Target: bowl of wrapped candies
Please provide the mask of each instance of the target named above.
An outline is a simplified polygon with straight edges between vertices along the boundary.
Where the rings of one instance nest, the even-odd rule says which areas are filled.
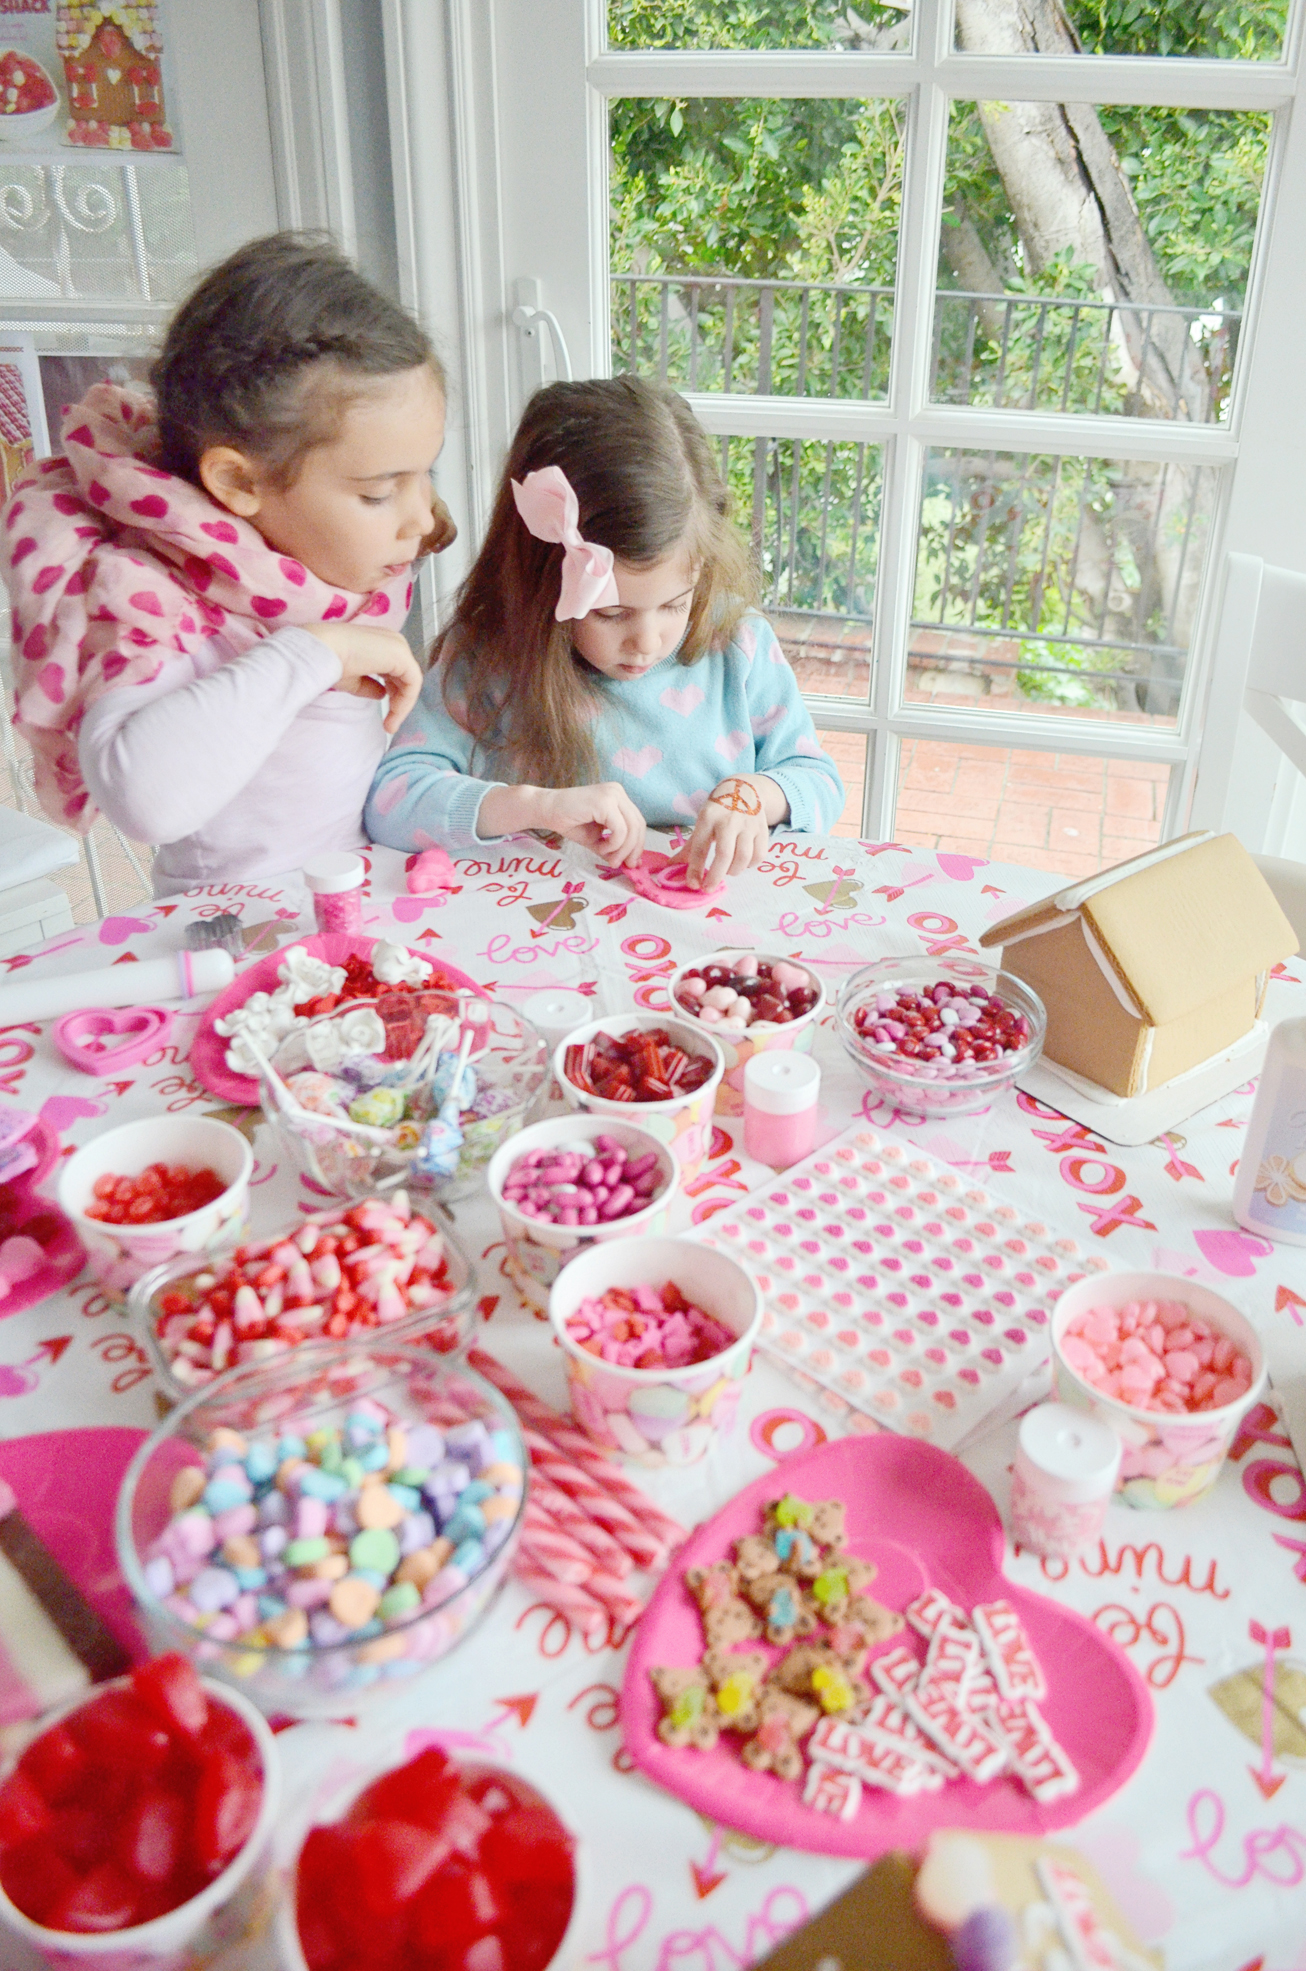
[[[0,51],[0,141],[15,143],[29,141],[49,126],[58,112],[58,96],[53,81],[40,62],[24,49],[9,47]]]
[[[427,1350],[371,1340],[354,1346],[338,1341],[305,1345],[272,1362],[233,1370],[182,1402],[136,1453],[124,1477],[115,1515],[119,1564],[154,1645],[189,1655],[206,1674],[235,1686],[266,1712],[332,1718],[433,1667],[473,1629],[503,1582],[520,1532],[527,1460],[512,1406],[482,1377]]]
[[[255,1938],[269,1927],[273,1832],[280,1801],[280,1769],[275,1739],[261,1714],[240,1694],[199,1678],[188,1660],[171,1653],[78,1697],[50,1717],[0,1786],[0,1930],[20,1938],[50,1964],[119,1971],[207,1963],[234,1937]]]
[[[611,1120],[635,1123],[669,1147],[680,1168],[682,1181],[696,1175],[710,1146],[714,1102],[726,1062],[719,1043],[701,1024],[653,1015],[618,1015],[578,1028],[557,1045],[553,1069],[568,1106]]]
[[[1117,1491],[1127,1503],[1144,1510],[1187,1505],[1213,1486],[1243,1417],[1262,1394],[1267,1374],[1264,1348],[1254,1326],[1223,1296],[1185,1276],[1125,1271],[1098,1274],[1069,1286],[1056,1303],[1051,1325],[1054,1384],[1059,1400],[1098,1417],[1116,1431],[1124,1445]]]
[[[258,1072],[264,1114],[281,1146],[309,1177],[330,1192],[356,1199],[404,1183],[454,1200],[475,1191],[497,1146],[527,1121],[547,1082],[548,1047],[530,1022],[506,1004],[474,993],[429,990],[379,1003],[353,999],[289,1032]]]
[[[231,1368],[272,1360],[309,1341],[363,1341],[378,1335],[388,1343],[419,1344],[447,1356],[464,1348],[474,1326],[476,1286],[470,1263],[451,1235],[411,1206],[405,1190],[313,1213],[269,1238],[197,1262],[186,1254],[148,1272],[133,1288],[129,1301],[165,1390],[178,1401]]]
[[[58,1184],[59,1202],[88,1251],[93,1272],[106,1292],[121,1297],[146,1271],[180,1254],[197,1255],[239,1236],[247,1219],[253,1154],[244,1134],[217,1117],[159,1116],[106,1131],[75,1153],[62,1168]]]
[[[1046,1012],[1040,999],[1023,981],[962,954],[940,959],[892,956],[858,969],[847,981],[837,1002],[836,1025],[843,1046],[882,1101],[916,1116],[957,1115],[984,1109],[1040,1058],[1046,1032]]]
[[[677,969],[667,988],[676,1016],[708,1026],[723,1050],[725,1068],[715,1105],[722,1114],[740,1114],[743,1107],[744,1068],[753,1054],[775,1050],[811,1051],[826,999],[823,983],[810,968],[791,960],[746,949],[729,948]]]

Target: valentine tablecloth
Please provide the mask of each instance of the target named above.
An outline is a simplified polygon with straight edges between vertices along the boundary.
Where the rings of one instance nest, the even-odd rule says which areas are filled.
[[[1257,1704],[1275,1631],[1280,1672],[1306,1659],[1306,1481],[1272,1402],[1250,1413],[1214,1493],[1187,1511],[1147,1514],[1114,1505],[1101,1542],[1066,1566],[1008,1553],[1008,1574],[1084,1611],[1128,1653],[1156,1701],[1156,1738],[1136,1777],[1069,1838],[1100,1869],[1139,1937],[1160,1951],[1170,1971],[1306,1971],[1306,1722],[1280,1714],[1273,1758],[1262,1755]],[[367,1715],[365,1727],[303,1725],[281,1736],[301,1817],[319,1789],[421,1733],[507,1761],[543,1786],[582,1839],[582,1910],[569,1962],[614,1971],[745,1966],[853,1878],[855,1864],[762,1846],[708,1823],[626,1767],[615,1719],[625,1651],[587,1648],[562,1619],[511,1584],[471,1647]],[[835,992],[852,967],[879,955],[971,951],[984,928],[1052,887],[1045,872],[890,845],[806,837],[775,840],[766,860],[705,911],[672,911],[640,899],[581,852],[524,839],[457,860],[458,889],[422,900],[404,894],[402,858],[375,850],[364,928],[448,960],[515,1002],[548,986],[583,990],[600,1013],[666,1007],[665,982],[675,965],[737,942],[801,956]],[[835,1135],[857,1115],[905,1137],[1119,1266],[1168,1269],[1215,1285],[1257,1322],[1271,1355],[1295,1340],[1306,1312],[1306,1270],[1296,1252],[1239,1231],[1228,1207],[1252,1083],[1154,1144],[1123,1151],[1019,1092],[978,1115],[921,1126],[874,1103],[827,1021],[814,1049],[823,1071],[822,1134]],[[0,1322],[0,1449],[26,1472],[26,1504],[47,1511],[131,1430],[157,1421],[157,1393],[144,1348],[123,1312],[85,1276],[68,1291]],[[0,1027],[0,1098],[40,1112],[71,1148],[109,1125],[162,1111],[221,1115],[248,1130],[256,1152],[253,1229],[267,1232],[316,1202],[275,1162],[255,1111],[228,1109],[195,1082],[185,1058],[202,1006],[179,1013],[167,1044],[141,1064],[96,1081],[67,1066],[39,1022]],[[2,960],[9,974],[34,964],[44,974],[133,961],[179,947],[192,918],[236,912],[252,959],[313,928],[295,885],[219,885],[64,934],[39,954]],[[702,1466],[640,1475],[661,1504],[691,1526],[800,1443],[848,1422],[761,1360],[748,1380],[739,1431]],[[481,1342],[560,1407],[565,1390],[558,1353],[502,1274],[498,1222],[485,1196],[456,1207],[457,1231],[479,1268]],[[683,1221],[703,1222],[771,1175],[744,1155],[739,1124],[726,1115],[680,1209]],[[1014,1426],[993,1430],[965,1459],[1004,1507]],[[1306,1011],[1306,966],[1295,960],[1270,981],[1269,1019]],[[67,1432],[24,1463],[20,1439]]]

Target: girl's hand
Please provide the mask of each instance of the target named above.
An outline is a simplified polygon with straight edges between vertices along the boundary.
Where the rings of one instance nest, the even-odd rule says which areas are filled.
[[[582,787],[558,790],[527,786],[495,786],[482,798],[476,826],[482,839],[535,829],[553,832],[583,845],[609,864],[620,866],[637,861],[644,851],[646,820],[619,783],[603,783]]]
[[[700,810],[690,841],[673,860],[687,860],[687,886],[705,889],[757,865],[768,848],[770,827],[788,815],[787,799],[776,782],[763,775],[732,775],[720,781]]]
[[[341,675],[336,688],[362,697],[377,698],[388,694],[390,702],[383,728],[390,733],[396,732],[417,700],[423,682],[422,673],[404,638],[396,631],[358,624],[333,622],[310,625],[310,632],[335,652],[341,664]]]

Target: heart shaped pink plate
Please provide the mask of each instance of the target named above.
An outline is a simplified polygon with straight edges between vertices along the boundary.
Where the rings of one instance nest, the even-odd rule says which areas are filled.
[[[689,1538],[652,1598],[635,1632],[620,1700],[625,1745],[636,1766],[703,1815],[769,1843],[869,1860],[894,1847],[918,1850],[935,1827],[965,1827],[1037,1836],[1078,1823],[1118,1790],[1141,1763],[1155,1717],[1147,1688],[1120,1650],[1084,1617],[1007,1580],[1002,1573],[1003,1528],[990,1496],[957,1459],[932,1446],[886,1433],[838,1440],[787,1460],[746,1488]],[[855,1817],[845,1822],[803,1804],[800,1787],[744,1766],[734,1741],[724,1736],[712,1752],[668,1747],[656,1735],[661,1709],[648,1674],[653,1667],[695,1664],[704,1652],[698,1609],[684,1586],[684,1571],[730,1556],[735,1539],[761,1531],[763,1507],[787,1491],[812,1502],[835,1497],[846,1503],[847,1548],[879,1569],[869,1593],[898,1611],[930,1584],[965,1609],[1003,1597],[1016,1608],[1050,1686],[1039,1709],[1081,1776],[1076,1794],[1041,1805],[1011,1776],[983,1785],[957,1778],[936,1792],[902,1797],[867,1785]]]

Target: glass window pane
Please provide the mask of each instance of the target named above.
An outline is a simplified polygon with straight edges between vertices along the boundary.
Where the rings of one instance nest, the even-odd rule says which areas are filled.
[[[861,839],[864,790],[867,775],[871,740],[868,735],[820,728],[818,718],[817,729],[821,744],[834,760],[844,782],[846,797],[841,819],[828,832],[834,836],[851,839]]]
[[[906,699],[998,709],[1173,726],[1177,721],[1218,476],[1213,467],[940,449],[926,456]]]
[[[905,739],[900,752],[894,839],[905,844],[1018,863],[1069,877],[1084,877],[1142,852],[1159,842],[1170,768],[1146,761],[1096,760],[1081,755],[992,748],[941,740]]]
[[[854,13],[843,0],[609,0],[607,19],[609,47],[625,49],[728,49],[745,50],[854,47],[881,51],[910,50],[910,7],[897,0],[885,5],[869,0]]]
[[[682,389],[819,398],[882,399],[887,393],[906,113],[898,99],[641,99],[614,100],[610,110],[611,164],[612,363],[614,370],[661,376]]]
[[[49,300],[61,308],[78,300],[170,303],[192,285],[197,269],[186,166],[179,157],[120,164],[107,155],[93,163],[51,164],[0,158],[0,299]]]
[[[1155,417],[1209,423],[1225,418],[1272,126],[1269,115],[1156,107],[956,102],[952,105],[934,330],[931,394],[939,401],[1011,408]]]
[[[991,0],[956,0],[956,45],[961,49],[983,53],[1096,54],[1274,60],[1281,56],[1289,0],[1061,0],[1064,9],[1051,5],[1017,9]]]

